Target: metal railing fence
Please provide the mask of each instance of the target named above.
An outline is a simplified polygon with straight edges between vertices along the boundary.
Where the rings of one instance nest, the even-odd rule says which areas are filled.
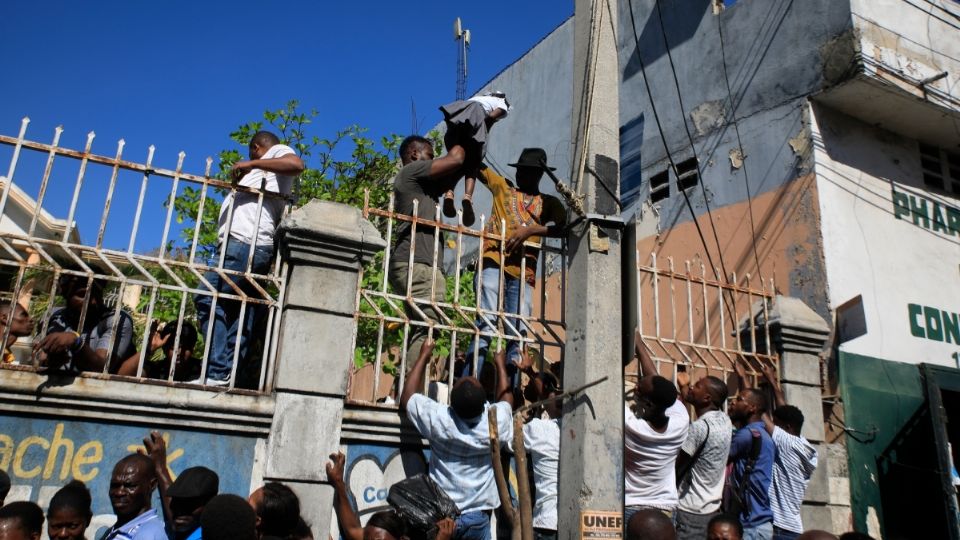
[[[103,288],[104,295],[114,297],[111,330],[107,351],[114,351],[114,342],[125,311],[134,319],[138,355],[134,377],[145,381],[146,356],[159,303],[171,304],[174,316],[165,323],[176,325],[172,351],[180,351],[184,324],[191,318],[188,300],[208,296],[214,313],[218,303],[238,312],[242,322],[250,309],[266,310],[259,323],[265,334],[259,341],[259,372],[248,376],[245,388],[262,391],[271,389],[279,323],[278,310],[285,286],[286,264],[276,255],[266,273],[251,272],[256,241],[250,245],[244,269],[234,271],[224,266],[226,251],[222,246],[202,245],[201,228],[211,226],[209,206],[227,201],[224,237],[230,238],[237,194],[246,193],[255,198],[258,221],[263,215],[265,201],[282,200],[285,212],[289,211],[289,197],[270,191],[242,187],[211,177],[212,158],[207,158],[203,175],[183,172],[185,153],[179,152],[175,170],[153,166],[154,146],[149,147],[144,164],[123,159],[125,141],[119,140],[114,157],[92,153],[95,134],[89,132],[83,151],[60,147],[62,127],[57,128],[49,145],[25,138],[29,119],[25,118],[16,137],[0,135],[0,146],[13,148],[6,176],[0,178],[0,214],[8,228],[0,237],[0,271],[5,274],[10,305],[26,300],[28,311],[43,318],[28,341],[41,340],[47,333],[52,313],[58,306],[58,284],[65,275],[86,280],[86,290],[76,329],[85,329],[94,283]],[[192,230],[177,223],[183,216],[174,217],[177,199],[188,188],[199,191]],[[200,360],[198,384],[206,380],[215,317],[211,317],[205,328],[196,328],[204,346],[195,351]],[[117,234],[108,234],[108,220],[113,227],[118,219],[111,212],[121,206],[126,214],[135,203],[132,221],[117,226],[122,231],[129,227],[125,248],[108,247],[107,237],[119,242]],[[57,221],[61,227],[39,226],[50,213],[44,207],[52,198],[69,194],[67,219]],[[81,241],[77,230],[79,215],[103,205],[98,218],[84,222],[96,226],[96,240]],[[42,174],[18,170],[18,165],[31,153],[45,156]],[[228,389],[238,387],[242,331],[238,332]],[[135,201],[116,197],[129,172],[139,175],[139,182],[130,182],[137,194]],[[65,159],[80,162],[75,178],[54,174],[55,166]],[[157,183],[162,183],[162,205],[148,206],[149,194]],[[108,179],[105,192],[86,185],[103,173]],[[101,376],[115,376],[116,359],[108,358]],[[164,381],[177,383],[176,361],[171,361]],[[18,369],[43,369],[37,354]],[[10,329],[9,324],[1,331],[0,343],[6,344]],[[25,185],[37,184],[36,196],[26,195]],[[216,250],[216,260],[203,260],[202,253]],[[139,298],[125,306],[123,299],[131,294]],[[145,242],[154,242],[149,250],[135,248]],[[177,235],[190,240],[177,248]],[[220,279],[222,291],[210,279]]]
[[[666,257],[666,264],[653,252],[645,261],[638,250],[636,274],[637,287],[636,307],[638,315],[640,339],[648,349],[661,375],[676,381],[678,371],[692,372],[693,380],[706,375],[713,375],[725,380],[735,372],[735,362],[740,362],[755,387],[760,379],[762,366],[771,365],[778,370],[779,360],[775,353],[769,350],[770,334],[768,311],[775,295],[772,277],[767,283],[747,273],[740,281],[735,273],[722,282],[711,276],[720,276],[719,270],[710,275],[704,264],[685,261],[679,270],[671,257]],[[627,374],[637,377],[635,372]]]
[[[387,396],[394,399],[404,383],[408,364],[417,359],[407,357],[410,334],[414,328],[425,328],[438,344],[427,384],[440,383],[452,387],[458,362],[473,362],[472,373],[476,374],[484,359],[477,357],[480,336],[491,339],[490,354],[512,341],[529,351],[538,369],[549,369],[549,364],[562,363],[565,335],[563,316],[566,255],[562,241],[555,245],[545,240],[537,244],[527,241],[521,248],[519,276],[527,276],[527,254],[536,249],[535,286],[519,278],[519,299],[529,292],[534,296],[530,314],[505,310],[505,267],[500,263],[498,305],[496,309],[483,309],[480,300],[483,287],[482,246],[486,243],[494,243],[502,261],[506,261],[506,224],[501,220],[498,234],[491,234],[486,226],[489,218],[480,215],[478,230],[463,226],[462,214],[458,216],[456,224],[443,223],[439,204],[435,207],[434,219],[420,219],[416,200],[411,215],[396,213],[392,194],[386,209],[370,207],[368,195],[364,205],[364,216],[374,222],[383,233],[389,247],[360,273],[357,299],[358,332],[354,339],[355,355],[348,396],[352,402],[379,403]],[[418,229],[430,228],[433,238],[432,284],[441,275],[448,283],[446,297],[433,300],[435,288],[431,290],[431,298],[416,298],[410,291],[413,272],[407,272],[406,290],[393,290],[390,283],[392,249],[399,223],[410,223],[409,237],[415,240]],[[354,376],[366,365],[373,365],[373,377],[369,388],[358,388]],[[382,389],[381,380],[384,370],[394,377],[392,388]],[[406,268],[413,267],[415,249],[410,249]],[[424,310],[439,314],[439,320],[431,320]],[[406,305],[415,313],[408,317]]]

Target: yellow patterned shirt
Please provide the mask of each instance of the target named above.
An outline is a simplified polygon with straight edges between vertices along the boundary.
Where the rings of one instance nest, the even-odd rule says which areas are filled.
[[[526,195],[511,185],[504,177],[489,168],[482,170],[479,176],[491,192],[493,200],[492,215],[485,227],[486,234],[500,237],[501,221],[505,222],[507,239],[518,228],[536,224],[545,225],[552,223],[562,226],[566,224],[566,212],[560,200],[550,195]],[[525,275],[526,281],[532,285],[536,278],[536,266],[540,250],[528,247],[524,250],[516,249],[511,253],[507,253],[504,268],[505,273],[516,278],[521,278],[522,251],[526,258]],[[499,266],[501,253],[500,240],[485,240],[483,248],[483,258]],[[540,236],[531,236],[526,242],[540,245],[541,240]]]

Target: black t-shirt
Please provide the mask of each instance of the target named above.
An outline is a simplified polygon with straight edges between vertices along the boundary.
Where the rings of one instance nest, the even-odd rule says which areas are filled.
[[[401,169],[394,182],[395,210],[397,214],[413,215],[413,202],[418,201],[418,215],[421,219],[436,220],[437,212],[436,208],[440,198],[450,186],[450,182],[430,178],[431,160],[420,160],[408,164]],[[414,257],[414,262],[432,265],[433,261],[435,227],[417,223]],[[411,223],[406,221],[397,221],[395,246],[392,256],[392,261],[405,263],[409,261]],[[443,259],[443,239],[441,234],[437,255],[439,264]]]

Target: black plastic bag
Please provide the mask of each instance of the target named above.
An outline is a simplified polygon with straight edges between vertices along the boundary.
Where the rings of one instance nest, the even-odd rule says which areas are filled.
[[[429,539],[435,538],[438,531],[436,523],[447,517],[455,519],[460,515],[460,511],[452,500],[436,484],[427,474],[422,473],[396,483],[389,490],[387,501],[409,526]]]

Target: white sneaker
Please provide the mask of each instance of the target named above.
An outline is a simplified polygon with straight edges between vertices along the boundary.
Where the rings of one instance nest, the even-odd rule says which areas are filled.
[[[229,379],[224,380],[209,378],[204,379],[199,378],[192,380],[186,381],[186,385],[187,384],[216,387],[227,387],[230,383]]]

